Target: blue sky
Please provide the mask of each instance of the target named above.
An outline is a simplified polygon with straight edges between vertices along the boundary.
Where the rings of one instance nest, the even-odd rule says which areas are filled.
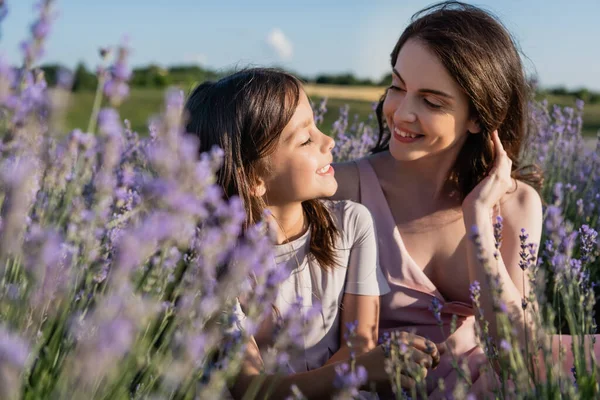
[[[418,0],[355,0],[339,1],[317,0],[102,0],[58,0],[56,5],[59,15],[48,42],[45,61],[58,62],[71,67],[81,60],[91,67],[98,63],[97,49],[101,46],[118,44],[124,35],[129,35],[132,49],[131,64],[135,66],[153,63],[165,66],[186,63],[199,63],[215,69],[259,65],[280,65],[307,76],[323,73],[351,72],[358,76],[378,79],[389,71],[389,53],[413,13],[433,2]],[[600,0],[575,0],[568,2],[557,0],[486,0],[473,3],[493,11],[513,33],[526,57],[527,71],[536,72],[543,86],[565,85],[569,88],[586,87],[600,91]],[[33,18],[33,0],[6,0],[10,13],[1,26],[0,52],[14,62],[19,60],[19,43],[28,33],[28,28]]]

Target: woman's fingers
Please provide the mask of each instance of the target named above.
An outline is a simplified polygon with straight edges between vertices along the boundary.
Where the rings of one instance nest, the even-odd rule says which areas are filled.
[[[414,379],[410,377],[405,375],[401,375],[401,384],[404,389],[411,390],[416,387],[416,383]]]
[[[439,355],[442,355],[446,353],[448,349],[447,346],[446,342],[441,342],[436,344],[436,347],[438,351]]]
[[[502,143],[499,137],[499,134],[497,130],[494,130],[492,134],[492,139],[495,151],[496,151],[496,153],[504,151],[504,148]]]
[[[503,160],[506,155],[506,153],[502,144],[500,140],[499,135],[497,130],[495,130],[492,134],[492,141],[494,153],[494,166],[498,168],[499,168],[501,164],[504,160]]]
[[[433,364],[433,358],[431,355],[419,350],[415,348],[416,349],[412,349],[412,361],[416,364],[420,365],[426,368],[432,368]]]
[[[404,373],[400,375],[400,379],[401,381],[400,383],[402,388],[406,390],[411,390],[415,388],[416,387],[416,383],[415,379],[410,376],[406,375]],[[390,387],[390,390],[393,394],[393,390],[392,392]],[[384,396],[383,398],[389,398]],[[395,398],[393,397],[388,397],[391,398]]]
[[[434,368],[440,363],[440,352],[437,345],[431,341],[420,336],[407,332],[398,332],[398,339],[406,345],[411,347],[414,354],[412,358],[417,357],[420,362],[428,368]],[[445,352],[445,347],[443,347],[443,348]]]
[[[510,175],[512,171],[512,161],[505,150],[501,141],[497,129],[492,134],[492,143],[494,151],[494,161],[492,169],[489,171],[488,175],[500,175],[508,181],[510,181]]]
[[[438,352],[437,348],[433,342],[421,336],[408,332],[402,332],[404,331],[398,333],[398,338],[407,345],[409,345],[417,349],[427,353],[436,354]]]

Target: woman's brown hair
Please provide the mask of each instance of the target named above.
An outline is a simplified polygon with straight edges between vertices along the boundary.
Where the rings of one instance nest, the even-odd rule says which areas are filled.
[[[434,53],[468,96],[471,116],[477,120],[481,128],[480,134],[469,134],[450,172],[449,180],[455,184],[462,200],[485,177],[493,163],[494,155],[490,140],[492,131],[497,130],[504,147],[513,164],[513,177],[529,184],[539,190],[542,182],[542,174],[536,166],[530,165],[524,167],[520,165],[521,147],[527,133],[527,116],[530,89],[526,80],[520,56],[515,43],[506,28],[491,14],[475,6],[453,1],[435,4],[415,14],[397,42],[391,54],[391,64],[394,68],[401,48],[410,39],[417,40]],[[378,139],[372,153],[388,150],[391,135],[382,114],[384,95],[378,105],[376,112],[379,128]]]
[[[262,220],[266,205],[260,197],[254,195],[252,189],[262,174],[268,174],[268,164],[264,161],[277,147],[282,132],[292,117],[299,102],[302,86],[301,82],[293,76],[280,70],[267,68],[252,68],[235,73],[215,82],[205,82],[194,89],[188,98],[185,108],[187,116],[186,132],[196,135],[200,141],[200,152],[207,152],[214,146],[220,147],[224,153],[223,165],[217,174],[217,182],[223,188],[226,199],[236,195],[242,200],[247,214],[246,227]],[[324,269],[335,266],[334,245],[338,230],[329,210],[320,200],[309,200],[302,203],[303,209],[311,230],[310,252]]]

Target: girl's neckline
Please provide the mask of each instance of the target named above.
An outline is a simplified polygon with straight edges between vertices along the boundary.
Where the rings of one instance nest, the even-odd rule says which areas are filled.
[[[309,240],[310,234],[310,225],[302,235],[290,241],[283,243],[274,245],[274,250],[276,255],[280,256],[288,254],[299,251]]]

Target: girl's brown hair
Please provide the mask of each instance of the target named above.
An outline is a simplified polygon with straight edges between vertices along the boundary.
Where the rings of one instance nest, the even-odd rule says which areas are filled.
[[[529,184],[539,190],[542,183],[541,171],[535,165],[520,166],[521,147],[527,133],[527,107],[529,99],[529,87],[525,77],[521,59],[515,43],[506,28],[491,14],[475,6],[453,1],[440,3],[422,10],[413,16],[410,24],[401,35],[391,54],[391,66],[395,65],[401,48],[410,39],[418,40],[434,53],[468,96],[471,116],[476,118],[481,128],[480,134],[469,134],[450,172],[449,180],[455,184],[462,200],[485,177],[493,163],[494,155],[491,143],[491,133],[497,129],[504,147],[513,164],[513,177]],[[377,106],[376,114],[379,125],[379,137],[372,153],[388,150],[391,135],[382,114],[384,95]]]
[[[246,227],[261,221],[266,206],[262,198],[254,195],[252,189],[258,182],[260,175],[268,173],[268,165],[265,161],[266,157],[274,152],[279,142],[280,135],[292,117],[297,107],[302,89],[302,83],[293,76],[277,69],[261,68],[252,68],[235,73],[215,82],[205,82],[194,89],[188,99],[185,108],[188,117],[186,131],[197,136],[200,140],[200,152],[207,152],[214,146],[219,146],[224,152],[223,164],[217,175],[217,182],[223,188],[226,198],[237,196],[242,200],[247,214]],[[311,230],[310,252],[324,269],[335,266],[334,245],[338,230],[329,210],[321,201],[315,199],[302,202],[303,209]]]

